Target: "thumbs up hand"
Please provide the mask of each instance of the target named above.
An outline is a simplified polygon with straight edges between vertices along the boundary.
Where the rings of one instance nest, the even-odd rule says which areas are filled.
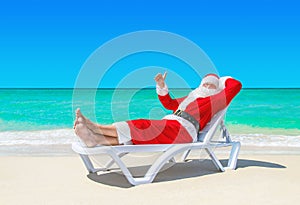
[[[165,81],[167,74],[167,73],[166,71],[163,75],[160,73],[157,74],[154,79],[159,87],[162,88],[166,87],[165,86]]]

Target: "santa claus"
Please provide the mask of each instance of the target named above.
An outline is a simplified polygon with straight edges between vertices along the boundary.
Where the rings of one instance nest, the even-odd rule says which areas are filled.
[[[167,73],[161,74],[160,73],[155,76],[157,94],[160,101],[165,108],[173,111],[173,114],[167,115],[160,120],[139,119],[113,123],[112,125],[103,125],[94,123],[88,119],[81,113],[80,109],[76,109],[76,118],[74,124],[75,133],[79,136],[88,147],[93,147],[97,145],[110,145],[133,144],[160,144],[183,143],[196,142],[198,133],[211,119],[217,112],[227,107],[231,101],[237,94],[242,87],[240,82],[230,77],[224,77],[220,78],[215,74],[208,74],[203,78],[199,87],[190,92],[187,96],[178,99],[174,99],[169,95],[168,88],[165,82]]]

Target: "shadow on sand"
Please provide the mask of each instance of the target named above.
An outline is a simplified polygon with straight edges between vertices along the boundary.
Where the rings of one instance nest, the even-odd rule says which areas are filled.
[[[173,166],[165,171],[161,172],[157,175],[152,183],[155,183],[167,181],[171,181],[189,178],[191,178],[208,175],[220,173],[213,164],[211,160],[191,160],[183,163],[177,163]],[[125,176],[120,173],[122,172],[108,172],[99,174],[95,173],[91,173],[87,175],[88,178],[96,182],[111,186],[114,186],[122,188],[128,188],[133,187],[127,180]],[[238,159],[237,169],[251,167],[277,168],[278,169],[287,168],[284,166],[279,164],[268,162],[252,160],[244,159]],[[150,166],[144,166],[136,168],[145,170]],[[220,160],[223,165],[226,165],[228,160]]]

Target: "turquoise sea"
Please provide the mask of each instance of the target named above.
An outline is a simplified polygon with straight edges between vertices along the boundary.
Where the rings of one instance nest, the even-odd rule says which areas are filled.
[[[2,147],[24,146],[55,145],[70,145],[76,138],[72,129],[74,117],[74,108],[79,107],[86,116],[99,123],[106,124],[129,119],[144,118],[159,119],[171,112],[164,109],[161,105],[156,94],[155,89],[121,89],[117,90],[111,89],[97,89],[99,90],[87,89],[76,90],[70,89],[0,89],[0,150],[6,150]],[[243,89],[232,102],[227,113],[226,122],[233,137],[241,141],[243,145],[260,146],[279,146],[300,147],[300,89]],[[175,97],[181,97],[187,95],[190,90],[184,89],[170,89],[171,94]]]

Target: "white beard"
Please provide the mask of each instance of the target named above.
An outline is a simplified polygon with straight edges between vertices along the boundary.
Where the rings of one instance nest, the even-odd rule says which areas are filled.
[[[214,95],[220,92],[222,90],[220,89],[209,89],[205,87],[201,86],[199,86],[199,87],[190,92],[188,96],[181,102],[178,108],[178,109],[183,110],[185,110],[188,105],[192,102],[198,98],[204,98],[209,96]]]

